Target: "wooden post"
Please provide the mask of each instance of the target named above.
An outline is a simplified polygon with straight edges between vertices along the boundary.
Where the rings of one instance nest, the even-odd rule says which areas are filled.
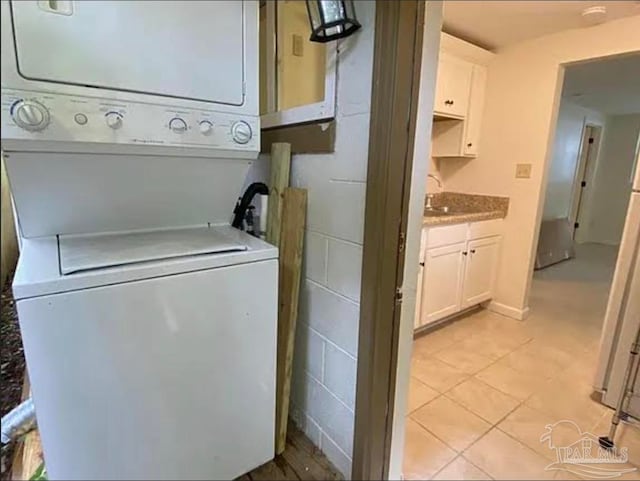
[[[271,168],[269,189],[270,189],[267,217],[267,222],[266,241],[275,246],[279,246],[280,242],[282,210],[282,201],[284,190],[288,187],[289,183],[291,156],[291,146],[287,143],[273,143],[271,149]]]
[[[276,454],[280,454],[285,450],[290,397],[294,344],[298,307],[306,214],[307,194],[306,189],[287,188],[284,192],[282,219],[282,228],[280,242],[279,267],[278,318],[277,361],[276,392]]]

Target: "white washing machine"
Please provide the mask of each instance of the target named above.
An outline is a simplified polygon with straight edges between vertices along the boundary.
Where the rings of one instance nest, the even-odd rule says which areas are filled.
[[[161,231],[25,239],[13,285],[47,469],[51,479],[232,479],[273,458],[274,449],[277,252],[274,247],[228,226],[201,227]]]
[[[259,149],[257,62],[257,3],[248,1],[210,2],[57,2],[1,2],[2,67],[1,124],[2,145],[21,238],[21,253],[13,285],[49,479],[231,479],[273,458],[274,436],[278,249],[228,225],[247,172]]]

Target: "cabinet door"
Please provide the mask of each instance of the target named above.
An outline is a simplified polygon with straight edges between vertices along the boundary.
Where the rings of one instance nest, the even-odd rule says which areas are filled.
[[[478,155],[478,147],[484,103],[487,70],[485,66],[477,65],[473,65],[472,80],[470,94],[469,106],[465,123],[465,136],[463,150],[465,156],[474,157]]]
[[[462,309],[478,304],[492,298],[499,256],[500,240],[499,236],[482,239],[468,242],[468,251],[463,284]]]
[[[467,115],[471,85],[473,66],[470,62],[460,59],[446,53],[441,53],[438,66],[434,111],[442,115],[463,118]]]
[[[461,309],[461,299],[462,279],[464,271],[466,246],[465,241],[448,246],[430,249],[426,251],[423,277],[421,311],[421,325],[423,326],[455,313]]]

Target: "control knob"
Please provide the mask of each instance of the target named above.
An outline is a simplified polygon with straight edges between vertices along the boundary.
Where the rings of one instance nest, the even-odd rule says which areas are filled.
[[[11,115],[16,124],[23,129],[30,131],[40,131],[46,128],[50,120],[49,110],[42,104],[35,100],[19,100],[13,104],[11,111]]]
[[[246,144],[251,140],[252,136],[252,130],[250,126],[247,122],[243,121],[237,121],[232,125],[231,130],[232,137],[235,142],[241,144]]]
[[[122,115],[117,112],[109,112],[105,114],[105,117],[106,123],[110,128],[115,130],[120,128],[121,127],[123,122],[122,117]]]
[[[213,124],[210,121],[204,120],[199,123],[199,129],[202,135],[208,135],[212,132],[213,128]]]
[[[184,133],[187,129],[187,125],[185,121],[181,118],[179,117],[175,117],[171,119],[169,123],[169,127],[173,132],[178,133]]]

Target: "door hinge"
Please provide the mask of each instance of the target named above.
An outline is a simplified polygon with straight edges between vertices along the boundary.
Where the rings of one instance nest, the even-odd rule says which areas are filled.
[[[574,223],[574,227],[575,229],[579,228],[579,223],[577,222]]]
[[[396,290],[395,298],[396,304],[401,304],[403,300],[403,294],[402,289],[401,287],[397,287]]]
[[[405,246],[405,235],[404,231],[401,231],[399,237],[398,253],[401,254],[403,253]]]

